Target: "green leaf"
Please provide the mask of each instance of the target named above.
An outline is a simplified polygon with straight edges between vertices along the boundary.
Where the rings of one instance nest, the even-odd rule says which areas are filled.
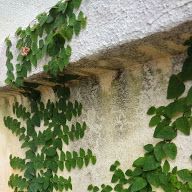
[[[68,2],[59,2],[58,11],[64,13],[66,9],[68,4],[66,3]]]
[[[157,127],[155,130],[154,134],[154,138],[158,138],[166,140],[170,140],[174,139],[177,135],[176,129],[175,131],[174,128],[170,126],[166,126],[164,127]]]
[[[181,75],[182,79],[186,81],[187,80],[192,80],[192,57],[188,57],[184,62],[183,67],[182,65],[182,70]]]
[[[7,79],[9,79],[11,81],[15,79],[14,76],[14,74],[13,73],[8,71],[7,74]]]
[[[148,152],[152,152],[153,150],[153,145],[152,144],[148,144],[144,146],[144,149]]]
[[[93,155],[91,150],[89,148],[87,151],[87,155],[90,157],[94,156]]]
[[[39,39],[39,48],[42,49],[44,45],[44,42],[42,38],[40,41]]]
[[[96,156],[92,156],[91,159],[92,164],[95,165],[96,163]]]
[[[147,186],[147,184],[146,180],[141,177],[137,177],[137,179],[136,177],[132,185],[131,186],[131,192],[136,192],[141,190]]]
[[[91,185],[89,185],[87,189],[88,191],[92,191],[93,187],[92,183]]]
[[[114,191],[122,191],[123,189],[123,185],[119,183],[115,185],[117,186],[114,187]]]
[[[185,86],[183,82],[181,82],[183,81],[179,79],[178,76],[174,75],[172,75],[169,81],[169,83],[167,93],[167,99],[172,99],[177,98],[182,95],[185,90]]]
[[[183,117],[178,118],[175,122],[176,126],[176,128],[186,135],[190,135],[190,126],[189,122],[187,118],[183,116]]]
[[[187,103],[188,105],[192,105],[192,87],[191,87],[188,92],[187,97]]]
[[[79,34],[81,30],[81,22],[80,21],[76,21],[74,25],[74,29],[75,35],[79,35]]]
[[[18,36],[21,34],[22,30],[22,28],[20,27],[16,30],[15,34]]]
[[[65,165],[66,169],[70,172],[71,168],[71,163],[68,159],[66,162],[65,160]]]
[[[8,70],[11,71],[15,70],[14,69],[13,64],[10,62],[9,61],[6,65]]]
[[[99,190],[100,189],[96,186],[94,186],[93,191],[94,192],[98,192]]]
[[[81,21],[84,19],[84,14],[81,10],[78,15],[78,20]]]
[[[160,183],[159,174],[158,173],[148,172],[147,175],[147,180],[149,183],[150,184],[156,187],[159,187]]]
[[[31,120],[33,124],[34,125],[38,127],[40,127],[41,119],[40,120],[40,115],[37,113],[35,113],[32,118]]]
[[[125,176],[126,175],[129,177],[131,177],[133,172],[131,169],[129,169],[125,172]]]
[[[192,175],[191,171],[187,170],[188,169],[184,169],[177,172],[178,175],[183,181],[188,182],[192,182]]]
[[[85,18],[81,19],[81,29],[85,29],[87,25],[87,17],[83,17]]]
[[[160,161],[166,157],[166,155],[163,149],[164,143],[162,142],[158,143],[154,148],[154,154],[157,160]]]
[[[117,183],[119,179],[114,173],[111,180],[111,183]]]
[[[48,22],[48,24],[53,22],[54,20],[54,18],[50,15],[48,15],[46,22],[47,24]]]
[[[153,106],[149,108],[147,112],[148,115],[154,115],[156,111],[156,108]]]
[[[25,159],[22,159],[18,157],[13,157],[13,159],[11,154],[10,159],[10,164],[13,169],[15,169],[24,170],[25,168]]]
[[[55,156],[57,152],[56,153],[56,149],[53,147],[51,147],[46,150],[46,155],[51,157]]]
[[[62,150],[62,145],[63,145],[61,140],[62,139],[58,138],[54,140],[53,145],[54,147],[59,149]]]
[[[118,179],[122,179],[126,176],[124,176],[124,172],[120,169],[115,170],[115,173],[114,173]]]
[[[145,162],[145,157],[140,157],[134,161],[133,164],[134,167],[143,167],[143,166]]]
[[[27,150],[29,151],[26,151],[25,155],[26,153],[26,159],[31,159],[35,158],[35,153],[31,150]]]
[[[64,70],[65,64],[64,59],[58,59],[59,70],[62,72]]]
[[[72,168],[75,168],[77,163],[76,164],[76,159],[72,158],[74,159],[71,159],[71,164]]]
[[[117,167],[120,166],[120,162],[119,161],[115,161],[114,165]]]
[[[88,155],[87,154],[84,158],[86,168],[89,164],[90,160],[90,159]]]
[[[40,26],[42,26],[46,21],[48,17],[49,16],[45,13],[43,13],[39,15],[38,14],[37,18],[39,22]]]
[[[164,174],[166,173],[163,173],[159,174],[159,179],[161,184],[166,185],[164,186],[169,186],[169,175]],[[172,190],[168,187],[169,191],[173,191]],[[167,191],[166,189],[165,191]],[[171,184],[171,186],[172,186],[172,185]]]
[[[64,165],[63,161],[59,161],[58,164],[59,169],[62,171],[64,170]]]
[[[9,37],[7,37],[6,36],[5,41],[7,47],[11,47],[12,45],[12,43]]]
[[[167,174],[168,174],[168,173],[170,170],[170,165],[168,161],[166,160],[164,163],[163,168],[163,172]]]
[[[110,171],[113,172],[116,170],[117,166],[116,167],[114,164],[112,166],[111,164]]]
[[[80,170],[83,166],[83,162],[84,164],[83,159],[84,158],[78,157],[77,160],[77,165],[79,168]]]
[[[145,171],[149,171],[157,169],[160,165],[160,163],[156,161],[155,157],[150,155],[148,156],[146,156],[145,159],[143,167],[144,172]]]
[[[67,160],[71,160],[72,159],[72,155],[71,152],[67,151],[66,154],[66,158]]]
[[[23,178],[17,174],[12,174],[9,179],[9,184],[8,182],[9,186],[11,186],[13,188],[20,189],[18,190],[25,191],[27,189],[28,185],[28,183],[25,178]]]
[[[172,159],[174,160],[176,158],[177,154],[177,148],[175,144],[173,143],[167,143],[163,145],[163,149],[166,155],[167,156]]]
[[[36,55],[31,55],[30,58],[31,64],[35,67],[37,67],[37,60]]]
[[[65,153],[62,151],[61,150],[60,159],[62,161],[66,160],[65,159]]]
[[[56,161],[52,160],[48,160],[47,163],[47,168],[51,169],[52,171],[56,173],[58,170],[58,163]]]
[[[71,15],[70,13],[68,20],[69,18],[69,26],[74,26],[74,25],[76,21],[76,16],[73,12]]]
[[[68,27],[62,30],[61,32],[62,36],[68,40],[69,41],[72,39],[73,35],[73,27],[69,26]]]
[[[179,99],[175,101],[166,106],[165,110],[164,111],[166,115],[170,118],[174,117],[178,112],[184,112],[186,108],[185,105],[185,100],[181,99]]]
[[[64,142],[67,146],[69,144],[69,140],[68,135],[63,135],[62,139],[63,139]]]
[[[127,175],[131,174],[129,175],[135,177],[142,175],[143,171],[143,169],[141,168],[135,168],[134,170],[130,172],[130,170],[128,170],[126,171],[126,175]]]
[[[18,64],[16,64],[16,70],[17,72],[22,70],[22,65]]]
[[[85,150],[81,148],[80,149],[80,157],[83,157],[81,158],[85,157]]]
[[[67,56],[71,56],[72,50],[70,46],[68,45],[65,50],[65,52]]]
[[[79,9],[79,8],[81,4],[82,0],[72,0],[72,2],[74,6],[74,8]]]
[[[156,115],[152,117],[149,123],[150,128],[151,127],[155,127],[153,126],[159,125],[157,124],[161,121],[161,117],[158,115]]]

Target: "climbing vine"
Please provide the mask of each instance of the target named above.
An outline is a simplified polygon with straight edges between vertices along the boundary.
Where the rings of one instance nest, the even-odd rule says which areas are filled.
[[[173,141],[176,138],[178,131],[189,137],[192,124],[192,116],[191,112],[192,104],[192,87],[185,91],[185,83],[192,80],[192,39],[186,41],[185,45],[188,46],[187,53],[187,57],[184,62],[181,73],[173,74],[170,78],[167,93],[167,99],[173,99],[167,106],[151,107],[146,114],[153,116],[149,123],[149,127],[155,127],[154,134],[153,133],[154,138],[161,139],[156,145],[148,144],[144,146],[145,154],[134,161],[131,169],[129,169],[124,172],[120,167],[120,162],[116,161],[110,168],[110,170],[113,174],[111,181],[111,185],[102,184],[101,187],[90,185],[89,184],[88,191],[97,192],[97,191],[106,192],[116,191],[117,192],[151,192],[160,187],[165,192],[192,192],[192,171],[188,169],[177,170],[177,167],[171,168],[169,160],[175,160],[177,155],[177,147]]]
[[[86,150],[80,148],[80,151],[65,151],[65,146],[71,142],[77,140],[82,139],[85,133],[87,127],[85,122],[83,123],[76,122],[72,119],[81,115],[82,105],[76,101],[73,103],[69,101],[70,91],[68,87],[62,86],[55,86],[53,90],[56,96],[56,101],[52,103],[49,99],[45,105],[41,100],[40,94],[36,97],[30,97],[30,109],[28,109],[21,104],[17,103],[14,104],[13,109],[14,117],[6,116],[4,120],[5,125],[13,134],[17,135],[22,143],[21,147],[26,150],[24,159],[10,155],[10,164],[12,168],[23,172],[23,177],[17,174],[13,174],[10,176],[9,185],[16,191],[21,191],[36,192],[43,191],[50,192],[54,189],[60,191],[72,189],[71,177],[65,178],[57,174],[58,170],[63,171],[69,171],[77,167],[80,169],[84,166],[88,166],[89,163],[96,164],[96,158],[90,149]],[[72,122],[70,126],[66,122]]]
[[[64,191],[72,190],[72,185],[71,178],[66,178],[58,174],[58,171],[69,171],[77,167],[81,169],[84,165],[95,164],[96,158],[90,149],[85,150],[81,148],[77,151],[68,151],[64,149],[71,141],[82,139],[86,130],[86,123],[75,122],[76,117],[81,116],[82,106],[78,101],[70,102],[70,90],[65,84],[67,77],[60,74],[68,63],[72,52],[70,42],[74,35],[78,35],[82,29],[86,26],[86,18],[79,8],[81,4],[81,0],[60,1],[48,11],[39,15],[35,24],[31,25],[24,29],[20,28],[15,32],[18,39],[16,44],[17,56],[13,57],[12,42],[8,37],[5,41],[7,46],[6,56],[7,76],[6,83],[19,89],[24,96],[28,97],[30,104],[29,109],[19,103],[15,103],[13,107],[13,117],[10,116],[4,117],[5,126],[17,136],[22,143],[22,148],[26,150],[24,158],[16,157],[10,154],[10,164],[13,169],[20,170],[22,174],[11,174],[9,181],[9,186],[19,192],[41,192]],[[192,120],[191,107],[192,109],[192,87],[186,91],[186,82],[192,80],[192,38],[185,43],[188,48],[187,52],[188,54],[184,62],[181,72],[170,77],[167,93],[167,99],[172,99],[168,106],[152,107],[148,110],[147,114],[152,116],[148,126],[155,128],[153,137],[162,140],[155,145],[149,144],[144,146],[145,152],[143,156],[135,160],[131,169],[124,171],[120,168],[120,162],[116,161],[109,169],[113,174],[111,181],[112,184],[107,185],[103,184],[99,187],[92,185],[88,186],[88,191],[97,192],[97,191],[106,192],[114,191],[119,192],[151,192],[160,187],[164,192],[188,192],[192,191],[192,171],[188,169],[177,170],[177,167],[171,168],[169,161],[177,158],[177,147],[173,141],[176,137],[178,131],[187,136],[190,135]],[[24,80],[32,70],[45,56],[48,61],[43,67],[44,71],[49,74],[56,85],[52,88],[55,94],[55,101],[48,100],[46,103],[41,101],[41,92],[37,91],[38,84],[28,83]]]
[[[37,63],[42,60],[45,56],[49,59],[48,64],[44,65],[44,71],[54,76],[63,71],[65,66],[69,63],[69,59],[72,51],[69,43],[72,39],[74,35],[79,35],[81,29],[85,28],[86,24],[86,18],[82,11],[78,11],[82,0],[72,0],[68,1],[59,1],[55,6],[50,9],[48,13],[43,13],[37,16],[37,20],[34,25],[29,25],[26,29],[18,28],[16,32],[16,36],[18,39],[16,46],[18,55],[14,57],[11,49],[12,45],[11,41],[8,36],[5,41],[6,41],[7,49],[6,53],[7,59],[6,66],[7,64],[7,79],[4,81],[9,85],[20,87],[23,85],[24,80],[31,71],[33,67],[37,67]],[[13,64],[13,59],[16,60],[16,65]]]
[[[7,78],[5,81],[7,84],[17,88],[29,101],[31,107],[25,107],[24,105],[17,102],[13,105],[13,116],[8,116],[4,117],[4,124],[11,132],[17,136],[22,143],[21,148],[25,149],[25,154],[23,158],[17,157],[10,155],[10,165],[15,170],[19,170],[21,174],[11,174],[8,184],[14,191],[21,192],[40,192],[65,191],[72,190],[72,184],[71,177],[66,178],[57,171],[70,171],[76,168],[80,169],[84,166],[88,166],[91,162],[94,166],[96,162],[96,158],[90,149],[85,150],[81,148],[77,151],[68,151],[66,147],[69,143],[83,138],[87,127],[85,122],[79,123],[76,118],[80,116],[82,111],[82,105],[78,101],[70,102],[70,89],[66,85],[67,81],[76,78],[76,76],[70,75],[61,75],[59,74],[69,62],[72,50],[69,44],[74,34],[78,35],[82,29],[86,26],[86,18],[82,12],[78,11],[82,0],[72,0],[68,1],[60,1],[46,13],[43,13],[37,16],[37,20],[34,25],[30,25],[24,29],[20,28],[15,32],[18,39],[16,46],[18,54],[14,59],[12,48],[12,43],[10,39],[6,38],[7,51],[6,52],[7,60],[6,64],[7,68]],[[48,64],[43,66],[45,72],[50,75],[49,80],[53,81],[56,85],[52,87],[55,95],[55,101],[48,100],[47,102],[42,102],[41,93],[38,89],[39,84],[26,82],[25,79],[35,66],[37,68],[37,63],[47,56]],[[13,63],[15,59],[16,65]]]

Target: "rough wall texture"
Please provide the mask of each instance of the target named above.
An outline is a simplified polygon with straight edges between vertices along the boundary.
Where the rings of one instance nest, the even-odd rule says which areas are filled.
[[[133,40],[139,39],[155,33],[164,31],[172,28],[191,19],[192,15],[192,4],[191,0],[136,0],[84,0],[83,2],[82,9],[88,18],[88,25],[85,31],[81,33],[79,37],[75,38],[72,43],[73,51],[72,62],[77,61],[81,58],[86,57],[102,50],[108,48],[129,42]],[[43,0],[35,0],[31,1],[17,0],[0,0],[0,62],[1,66],[0,86],[4,86],[4,82],[6,70],[5,65],[5,57],[4,59],[5,52],[3,42],[6,36],[10,34],[12,37],[16,29],[20,26],[27,26],[35,17],[39,13],[46,10],[57,2],[57,0],[47,0],[45,4]],[[42,67],[35,69],[34,73],[42,71]]]
[[[72,99],[77,99],[81,101],[84,107],[84,111],[82,117],[87,123],[89,128],[83,140],[76,142],[69,147],[72,149],[78,149],[80,145],[85,148],[92,148],[97,157],[97,164],[81,170],[75,170],[71,173],[73,180],[74,192],[85,192],[88,185],[91,183],[97,184],[108,183],[111,177],[109,170],[110,165],[116,160],[120,160],[122,164],[123,169],[130,167],[134,159],[143,153],[143,145],[149,143],[155,143],[158,141],[152,138],[153,130],[148,127],[149,117],[145,114],[150,105],[161,105],[166,103],[166,91],[168,78],[170,74],[179,70],[181,66],[183,55],[180,55],[186,50],[182,44],[186,38],[190,36],[192,26],[192,22],[183,23],[191,19],[192,13],[192,2],[189,0],[137,0],[84,0],[82,8],[89,19],[87,29],[78,37],[72,42],[73,50],[72,64],[67,69],[83,76],[82,80],[72,86]],[[12,37],[15,30],[18,26],[26,26],[34,19],[35,15],[56,3],[57,0],[49,0],[45,2],[40,0],[29,1],[19,0],[0,0],[0,30],[0,55],[0,87],[4,86],[4,80],[6,77],[5,56],[5,48],[2,40],[10,33]],[[11,108],[14,101],[23,102],[27,104],[26,100],[16,92],[12,90],[7,91],[0,89],[0,185],[0,192],[11,192],[7,185],[9,176],[13,171],[9,165],[9,154],[19,155],[23,154],[18,139],[9,132],[3,125],[3,117],[11,112]],[[179,168],[182,168],[191,166],[189,157],[192,150],[192,137],[186,137],[180,134],[177,138],[176,142],[178,145],[179,152],[177,160],[171,164],[177,164]],[[52,92],[46,87],[43,88],[44,97],[49,98],[53,96]],[[34,70],[32,75],[42,71],[41,64],[40,67]],[[36,76],[33,80],[38,81],[42,80],[40,74],[39,79]],[[162,32],[176,26],[177,27],[167,32]],[[151,34],[153,36],[145,37]]]
[[[78,83],[73,85],[71,89],[72,93],[72,99],[77,99],[82,102],[84,109],[82,119],[86,121],[89,127],[84,138],[80,141],[75,142],[68,148],[73,149],[77,149],[81,146],[85,148],[92,148],[97,157],[97,164],[81,170],[75,170],[70,173],[73,179],[73,192],[85,192],[88,185],[91,183],[97,184],[108,183],[111,177],[109,170],[110,165],[116,160],[121,161],[124,170],[130,167],[134,159],[143,154],[143,145],[149,143],[155,143],[159,140],[152,138],[153,129],[148,128],[149,117],[145,114],[150,105],[161,105],[167,103],[166,94],[167,82],[170,74],[180,69],[183,56],[178,56],[173,58],[163,58],[140,65],[136,65],[121,71],[117,73],[109,72],[104,73],[96,77],[85,78]],[[0,97],[0,123],[1,127],[0,132],[0,182],[0,192],[11,192],[7,185],[8,178],[12,171],[9,165],[9,156],[11,153],[15,155],[22,155],[22,151],[20,148],[20,144],[15,136],[12,135],[4,126],[2,120],[4,115],[10,113],[12,104],[16,99],[20,102],[27,102],[21,96],[17,95],[16,97]],[[179,168],[190,167],[191,163],[189,157],[192,150],[191,141],[192,143],[192,137],[186,137],[181,134],[175,139],[178,146],[178,159],[172,164],[177,164]],[[43,87],[44,98],[51,98],[53,95],[49,88]]]

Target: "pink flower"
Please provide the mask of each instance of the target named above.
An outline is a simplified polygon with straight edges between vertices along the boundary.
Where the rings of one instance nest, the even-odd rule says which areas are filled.
[[[22,57],[23,56],[27,56],[29,54],[30,50],[30,48],[26,47],[22,47],[21,52]]]

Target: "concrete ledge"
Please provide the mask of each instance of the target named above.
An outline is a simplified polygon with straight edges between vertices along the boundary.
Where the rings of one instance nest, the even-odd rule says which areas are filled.
[[[184,1],[179,1],[167,0],[162,3],[162,0],[134,1],[130,0],[126,1],[122,0],[118,1],[114,0],[99,0],[95,1],[89,0],[84,0],[82,7],[82,9],[88,17],[88,24],[87,29],[80,34],[80,36],[75,38],[72,43],[73,53],[71,60],[71,65],[67,68],[70,70],[75,70],[80,72],[80,68],[90,67],[92,68],[101,67],[111,69],[117,69],[129,66],[135,63],[137,64],[146,62],[156,57],[166,57],[169,55],[181,54],[185,49],[182,45],[185,39],[189,37],[191,32],[192,26],[191,22],[185,22],[192,18],[192,2],[188,0]],[[9,29],[8,31],[12,34],[18,26],[23,26],[30,22],[31,17],[34,16],[34,11],[32,8],[30,13],[30,6],[37,7],[40,1],[35,1],[27,6],[21,6],[15,0],[11,4],[15,3],[18,10],[15,9],[14,6],[10,7],[10,12],[12,13],[8,21],[3,24],[3,16],[0,22],[3,28]],[[0,44],[0,61],[1,65],[0,74],[0,87],[4,87],[5,85],[4,81],[6,77],[5,54],[4,42]],[[47,5],[41,4],[39,11],[46,10],[50,5],[55,4],[55,0],[50,0]],[[41,72],[42,68],[41,64],[29,75],[33,75]],[[22,7],[23,23],[20,15],[19,19],[17,14],[21,9]],[[0,32],[0,42],[4,37],[5,33]],[[11,1],[5,1],[4,4],[8,7]],[[18,19],[18,22],[12,23],[14,21]],[[25,13],[28,16],[25,18]],[[171,29],[176,26],[176,28]]]

